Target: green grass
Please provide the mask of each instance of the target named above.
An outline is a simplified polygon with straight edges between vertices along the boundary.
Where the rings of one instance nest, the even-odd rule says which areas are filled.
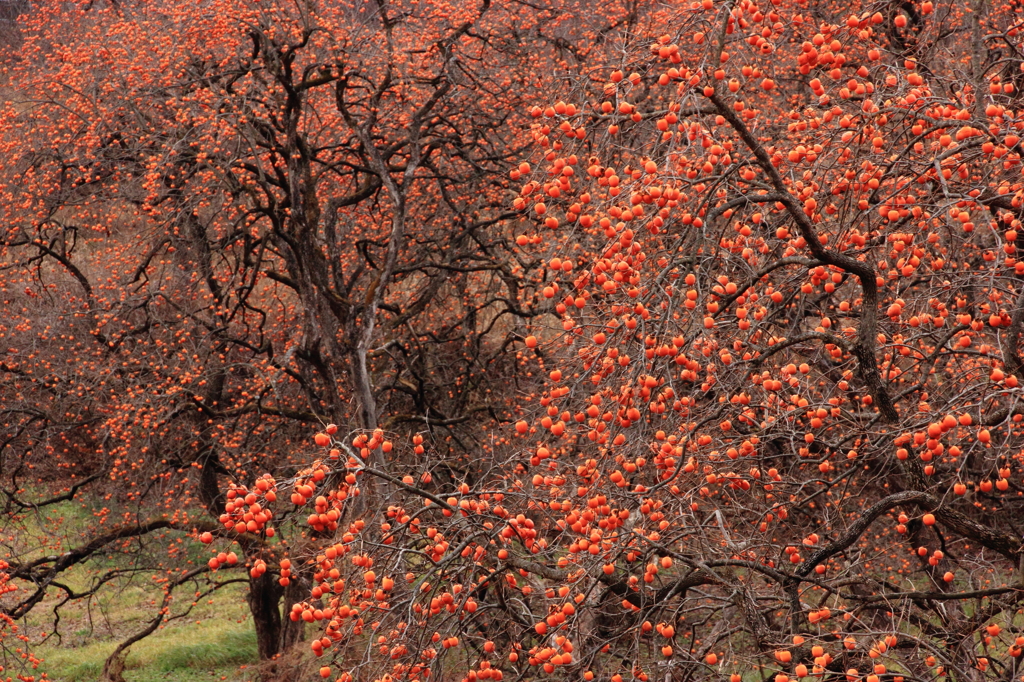
[[[142,570],[133,576],[123,575],[104,586],[91,600],[65,603],[60,610],[59,635],[38,643],[53,626],[52,608],[62,595],[56,589],[24,620],[25,631],[32,639],[31,651],[42,660],[35,674],[44,673],[57,682],[93,682],[99,678],[105,661],[121,641],[143,628],[154,616],[163,591],[151,578],[162,573],[159,567],[195,565],[206,561],[209,549],[197,543],[185,543],[173,558],[166,553],[166,545],[182,535],[172,531],[161,537],[153,537],[138,556],[123,555],[114,547],[63,573],[60,580],[79,592],[87,588],[96,577],[110,570],[154,566],[154,571]],[[233,584],[220,589],[195,604],[188,616],[166,622],[160,629],[131,647],[125,659],[124,677],[127,682],[201,682],[218,681],[243,682],[256,679],[258,660],[255,633],[245,600],[245,585]],[[83,537],[96,528],[91,509],[101,503],[91,500],[56,503],[39,514],[27,513],[13,539],[23,560],[40,554],[57,552],[80,543]],[[176,590],[171,615],[185,612],[194,597],[195,586],[185,584]]]
[[[130,682],[149,680],[191,680],[225,676],[229,679],[246,679],[238,667],[256,664],[256,637],[249,623],[209,622],[197,625],[170,627],[134,644],[125,659],[124,678]],[[39,672],[45,671],[52,679],[68,682],[84,682],[98,679],[104,661],[118,644],[115,640],[94,642],[79,647],[67,648],[57,645],[40,647],[36,652],[44,660]]]
[[[147,682],[154,680],[192,681],[226,678],[235,681],[253,679],[257,655],[255,635],[250,621],[225,618],[212,618],[204,621],[173,622],[131,647],[125,661],[124,677],[129,682]],[[105,660],[121,640],[114,638],[93,638],[80,646],[68,646],[69,638],[62,644],[53,640],[35,649],[36,654],[44,660],[38,670],[61,682],[91,682],[99,678]]]
[[[244,625],[237,627],[224,627],[213,633],[205,631],[201,640],[193,630],[185,631],[191,634],[193,642],[178,641],[160,651],[153,664],[161,670],[168,671],[191,667],[197,667],[205,669],[250,663],[256,661],[257,651],[255,633],[252,628]]]

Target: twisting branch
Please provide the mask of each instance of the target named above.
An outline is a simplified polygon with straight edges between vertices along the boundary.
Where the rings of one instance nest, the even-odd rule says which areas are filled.
[[[861,323],[858,331],[857,344],[851,349],[859,362],[859,371],[886,422],[896,422],[899,416],[885,386],[882,381],[876,360],[877,330],[877,318],[879,299],[875,271],[868,265],[845,254],[827,249],[822,245],[817,232],[807,214],[790,192],[785,182],[761,144],[731,107],[715,91],[709,96],[721,115],[737,133],[757,160],[758,164],[768,176],[788,214],[792,217],[814,257],[823,263],[841,268],[857,276],[860,281],[862,290]]]

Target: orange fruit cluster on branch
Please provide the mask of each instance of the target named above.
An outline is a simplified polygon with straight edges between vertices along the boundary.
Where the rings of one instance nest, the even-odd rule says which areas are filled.
[[[115,549],[139,558],[158,533],[173,540],[159,579],[165,597],[152,628],[173,614],[172,590],[244,569],[261,657],[271,659],[302,640],[323,663],[313,675],[335,680],[561,679],[605,680],[846,678],[849,682],[1006,681],[1019,676],[1024,439],[1022,395],[1024,310],[1021,8],[982,2],[810,3],[800,0],[713,0],[617,3],[386,0],[373,4],[216,0],[206,8],[176,2],[46,7],[24,19],[17,54],[4,67],[13,91],[0,116],[3,337],[0,492],[10,556],[0,557],[0,651],[13,651],[13,623],[60,587],[60,574]],[[29,523],[36,510],[88,499],[96,520],[81,543]],[[208,555],[200,562],[182,549],[186,539]]]

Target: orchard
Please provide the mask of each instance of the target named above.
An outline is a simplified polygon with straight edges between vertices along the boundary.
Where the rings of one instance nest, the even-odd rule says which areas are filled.
[[[117,585],[112,575],[79,594],[61,576],[116,549],[165,586],[147,626],[116,645],[102,676],[119,682],[124,652],[189,607],[173,591],[208,594],[241,577],[263,660],[315,660],[308,677],[343,682],[478,680],[968,682],[1024,680],[1024,290],[1023,5],[988,0],[858,3],[763,0],[598,3],[403,0],[368,3],[217,0],[201,10],[193,2],[43,5],[26,14],[6,57],[3,144],[2,363],[0,675],[36,682],[35,633],[21,622],[45,606],[79,603]],[[80,500],[97,518],[88,538],[37,523],[40,508]],[[159,563],[139,548],[158,536],[173,547]]]

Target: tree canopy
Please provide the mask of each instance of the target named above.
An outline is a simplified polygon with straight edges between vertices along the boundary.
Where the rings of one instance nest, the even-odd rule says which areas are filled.
[[[148,625],[114,649],[103,676],[118,681],[123,652],[166,620],[188,612],[173,590],[212,591],[243,575],[263,659],[299,649],[321,659],[320,676],[336,681],[554,679],[905,682],[1012,682],[1024,649],[1024,444],[1020,337],[1024,320],[1021,154],[1024,6],[991,2],[811,3],[805,0],[587,3],[217,0],[210,2],[43,4],[20,16],[20,39],[7,54],[2,156],[2,375],[0,641],[6,669],[28,682],[35,659],[17,622],[32,611],[90,599],[121,574],[99,574],[85,592],[62,583],[63,573],[116,549],[131,571],[162,576],[165,597]],[[41,509],[68,500],[90,500],[95,533],[77,539],[38,521]],[[157,536],[170,542],[166,560],[140,550]]]

